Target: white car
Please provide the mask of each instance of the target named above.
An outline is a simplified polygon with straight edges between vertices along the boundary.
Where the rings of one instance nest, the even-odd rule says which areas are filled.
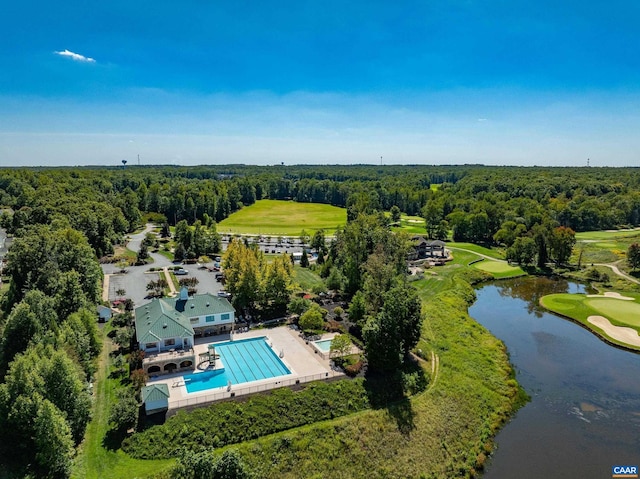
[[[174,271],[174,274],[177,275],[186,275],[190,272],[189,271],[183,268],[181,268],[179,269]]]

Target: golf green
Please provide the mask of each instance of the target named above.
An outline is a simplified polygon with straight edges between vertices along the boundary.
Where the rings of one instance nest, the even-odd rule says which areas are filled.
[[[589,329],[598,333],[614,343],[634,350],[638,349],[637,341],[630,340],[615,330],[616,327],[631,328],[637,331],[640,330],[640,296],[636,293],[622,293],[627,297],[633,298],[633,300],[612,297],[616,292],[606,292],[608,296],[589,296],[582,294],[574,294],[566,293],[546,295],[541,298],[540,303],[546,309],[570,318],[582,324]],[[606,324],[611,326],[611,329],[604,324],[591,322],[590,317],[603,317],[607,320]]]
[[[604,316],[616,322],[626,324],[632,327],[636,328],[640,327],[640,305],[634,301],[628,301],[611,298],[586,298],[585,302],[587,306]]]

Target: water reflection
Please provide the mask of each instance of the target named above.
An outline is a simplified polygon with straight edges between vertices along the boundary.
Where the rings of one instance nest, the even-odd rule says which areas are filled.
[[[584,286],[561,279],[539,278],[521,278],[484,286],[477,293],[477,301],[470,309],[470,314],[507,345],[520,382],[532,397],[532,401],[522,409],[497,437],[498,448],[484,477],[491,478],[537,478],[610,477],[612,464],[640,463],[640,355],[613,348],[582,327],[547,312],[539,306],[539,299],[546,294],[564,292],[581,293],[588,292]]]
[[[596,293],[590,287],[573,282],[568,281],[563,278],[550,278],[544,277],[538,278],[534,281],[527,277],[523,277],[501,283],[498,292],[501,296],[520,299],[526,302],[526,309],[528,313],[533,314],[537,317],[541,317],[547,311],[538,304],[543,295],[568,292],[571,293]]]

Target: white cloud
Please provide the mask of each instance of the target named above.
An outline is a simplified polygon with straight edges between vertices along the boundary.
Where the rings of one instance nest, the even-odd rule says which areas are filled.
[[[66,49],[63,51],[55,51],[54,53],[58,55],[68,57],[75,61],[93,63],[95,63],[95,59],[88,57],[86,57],[80,54],[72,52]]]

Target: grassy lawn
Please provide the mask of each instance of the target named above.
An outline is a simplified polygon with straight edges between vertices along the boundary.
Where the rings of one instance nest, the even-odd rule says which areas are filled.
[[[515,277],[527,274],[518,266],[512,266],[504,262],[484,260],[473,264],[473,267],[489,273],[498,279]]]
[[[555,294],[544,296],[540,301],[541,305],[551,311],[579,322],[589,329],[606,337],[612,342],[628,347],[629,345],[611,338],[599,328],[588,322],[588,317],[596,315],[606,317],[614,325],[624,327],[631,327],[640,333],[640,294],[624,292],[623,296],[633,297],[635,301],[622,300],[614,298],[598,297],[588,297],[582,294]]]
[[[234,213],[217,225],[218,232],[236,234],[278,235],[299,236],[303,229],[310,234],[320,229],[324,229],[326,234],[332,235],[338,227],[346,224],[346,209],[324,204],[304,203],[289,201],[267,200],[260,200],[254,204],[246,207]]]
[[[603,241],[591,240],[578,240],[573,250],[571,261],[577,263],[579,259],[580,253],[582,253],[581,264],[600,263],[610,263],[625,259],[627,250],[630,244],[639,238],[620,238],[616,240]]]
[[[479,254],[488,256],[495,259],[505,259],[504,252],[500,250],[496,250],[477,245],[472,243],[460,242],[451,242],[447,243],[447,247],[451,247],[453,249],[458,248],[475,252]],[[454,256],[460,252],[454,251]]]
[[[110,353],[113,349],[111,341],[104,333],[103,342],[103,349],[100,356],[99,366],[94,385],[94,402],[92,412],[92,419],[87,428],[86,434],[75,462],[75,466],[72,474],[73,478],[99,479],[145,477],[157,470],[161,470],[172,462],[167,460],[141,460],[133,459],[120,450],[114,450],[108,449],[103,445],[103,441],[109,428],[109,407],[115,399],[116,390],[120,387],[118,380],[109,378],[111,362]],[[108,326],[106,326],[104,331],[106,334]]]
[[[169,269],[169,276],[173,284],[175,290],[178,291],[180,290],[179,280],[178,279],[174,273],[172,269]],[[165,296],[169,295],[171,290],[168,286],[164,291]],[[159,273],[159,278],[166,279],[166,276],[163,271]]]
[[[312,291],[314,288],[314,286],[324,286],[323,280],[314,272],[307,268],[303,268],[299,265],[297,263],[294,267],[294,281],[299,284],[303,291]]]
[[[123,246],[116,246],[114,249],[114,257],[119,258],[123,258],[131,261],[135,261],[137,257],[137,252],[135,252]]]
[[[158,254],[165,257],[166,258],[170,261],[173,261],[174,259],[174,254],[170,251],[165,250],[161,248],[161,249],[158,250],[157,253]]]

